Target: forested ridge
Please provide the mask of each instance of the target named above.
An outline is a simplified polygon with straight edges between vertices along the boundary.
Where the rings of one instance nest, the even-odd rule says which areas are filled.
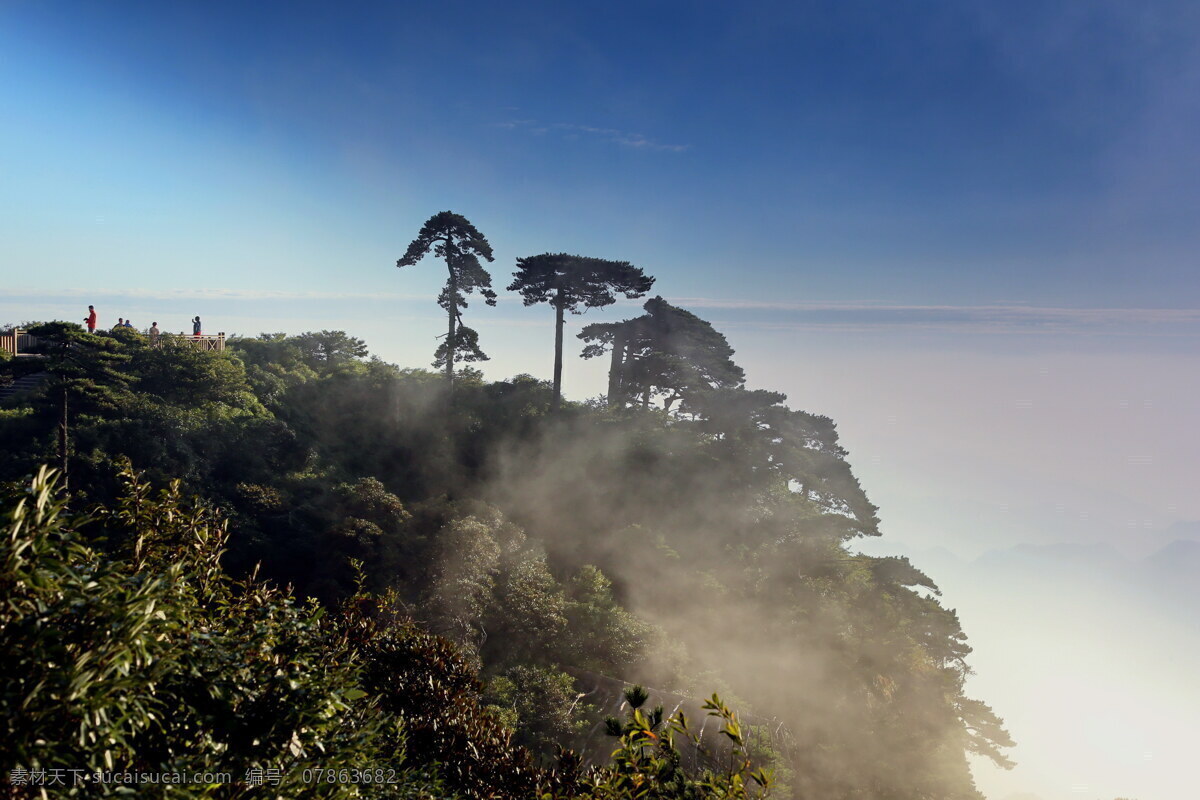
[[[629,264],[553,254],[521,261],[513,291],[556,308],[556,371],[552,383],[524,375],[493,383],[459,362],[485,358],[475,332],[464,325],[454,241],[423,230],[401,267],[433,250],[451,265],[442,302],[449,330],[432,371],[399,367],[369,356],[365,343],[340,330],[234,338],[222,353],[151,344],[132,330],[93,336],[61,321],[34,326],[43,358],[0,363],[6,377],[45,371],[37,386],[0,407],[5,526],[0,658],[6,722],[0,745],[6,776],[15,768],[229,769],[240,782],[247,770],[289,767],[280,796],[701,798],[769,795],[817,800],[977,798],[966,754],[979,753],[1003,765],[1012,742],[989,706],[964,694],[969,648],[954,611],[942,605],[936,583],[905,559],[861,556],[854,540],[879,534],[879,517],[852,472],[831,419],[789,408],[781,394],[748,388],[725,338],[704,320],[655,296],[639,318],[584,328],[585,356],[610,358],[609,394],[585,403],[561,398],[562,312],[648,294],[651,281]],[[303,765],[395,771],[395,783],[299,784]],[[694,698],[676,719],[631,688],[620,713],[591,686],[654,686],[650,697]],[[266,788],[239,785],[144,788],[145,796],[252,796]],[[34,796],[35,791],[8,783],[10,797]],[[705,724],[717,736],[691,742]]]

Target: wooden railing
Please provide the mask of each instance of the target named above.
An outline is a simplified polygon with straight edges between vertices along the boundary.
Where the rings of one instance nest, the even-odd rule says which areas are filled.
[[[37,338],[22,329],[13,329],[9,331],[0,332],[0,350],[15,356],[24,351],[28,351],[37,345]]]
[[[222,352],[225,348],[225,333],[221,332],[216,335],[192,335],[161,333],[156,337],[151,337],[151,346],[160,348],[174,346],[190,346],[203,351]]]
[[[225,333],[221,332],[215,335],[191,335],[162,333],[155,337],[149,337],[149,333],[143,332],[150,339],[149,344],[154,347],[175,346],[189,346],[203,351],[216,352],[223,352],[225,348]],[[27,352],[36,347],[38,341],[36,337],[21,329],[14,329],[9,331],[0,331],[0,350],[14,356]]]

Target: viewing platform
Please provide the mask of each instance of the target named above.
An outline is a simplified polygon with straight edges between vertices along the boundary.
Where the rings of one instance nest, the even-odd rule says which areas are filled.
[[[202,351],[215,352],[224,352],[226,335],[223,331],[215,335],[196,335],[160,333],[157,338],[151,338],[147,331],[140,331],[150,346],[158,348],[169,347],[192,347]],[[13,356],[25,356],[34,355],[31,351],[37,347],[39,339],[21,328],[7,331],[0,331],[0,351],[6,352]],[[104,332],[99,332],[95,335],[104,335]]]

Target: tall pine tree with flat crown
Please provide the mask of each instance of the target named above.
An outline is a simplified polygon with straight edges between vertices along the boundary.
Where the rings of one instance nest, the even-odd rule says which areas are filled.
[[[488,305],[496,306],[496,294],[491,288],[491,276],[480,262],[480,257],[489,262],[494,261],[491,244],[464,216],[446,210],[429,218],[396,264],[398,268],[414,265],[432,250],[435,256],[445,260],[448,272],[447,282],[438,298],[438,304],[448,313],[447,339],[436,349],[434,367],[444,367],[448,385],[452,385],[455,361],[470,362],[488,360],[488,356],[479,348],[477,332],[462,323],[462,310],[468,307],[466,295],[478,289]]]
[[[547,301],[555,310],[555,351],[553,381],[553,407],[556,411],[561,401],[564,312],[581,315],[581,309],[603,307],[615,303],[618,292],[628,299],[643,297],[651,288],[655,279],[629,263],[575,255],[546,253],[518,259],[514,280],[507,290],[521,293],[525,306]]]

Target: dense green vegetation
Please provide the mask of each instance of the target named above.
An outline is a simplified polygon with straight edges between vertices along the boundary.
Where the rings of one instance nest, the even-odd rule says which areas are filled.
[[[661,708],[645,715],[641,687],[631,688],[628,721],[609,725],[619,744],[608,767],[583,770],[575,756],[563,755],[553,769],[539,769],[481,697],[475,673],[451,644],[416,627],[394,596],[358,592],[330,611],[253,580],[234,582],[218,563],[227,539],[226,525],[210,508],[185,501],[177,481],[157,493],[126,468],[119,475],[121,490],[115,504],[74,516],[54,487],[55,475],[42,469],[24,493],[6,498],[5,537],[0,546],[0,693],[5,710],[0,750],[6,780],[0,787],[6,797],[63,796],[133,793],[141,797],[249,797],[268,789],[285,797],[705,798],[750,797],[748,787],[768,788],[769,774],[751,768],[737,720],[715,697],[708,705],[734,743],[730,768],[684,775],[672,736],[663,736]],[[677,716],[668,722],[673,735],[689,737],[686,721]],[[124,776],[109,784],[87,782],[100,774]],[[148,775],[183,776],[163,782]]]
[[[903,559],[859,556],[853,539],[878,534],[878,517],[851,471],[830,419],[787,408],[778,393],[746,390],[725,338],[696,316],[655,297],[641,318],[586,330],[590,354],[613,353],[610,397],[556,408],[556,386],[527,376],[489,383],[468,368],[446,377],[369,358],[364,343],[339,331],[236,339],[223,354],[176,346],[154,348],[132,331],[91,337],[67,322],[38,327],[47,358],[6,360],[4,375],[46,369],[50,377],[0,408],[1,476],[11,497],[3,579],[6,735],[3,767],[55,764],[187,765],[234,771],[309,762],[395,768],[397,797],[426,785],[437,796],[725,797],[761,788],[750,775],[763,765],[775,767],[774,797],[977,799],[965,755],[976,752],[1005,765],[1009,737],[987,705],[963,695],[970,647],[932,580]],[[748,715],[739,723],[719,701],[682,706],[687,715],[715,713],[731,746],[708,758],[692,757],[679,721],[626,704],[627,720],[606,724],[620,745],[595,734],[618,698],[578,694],[590,675],[657,687],[661,696],[703,697],[718,689]],[[42,464],[66,466],[71,492],[54,501],[44,479],[27,489]],[[438,366],[458,361],[453,340]],[[447,294],[452,327],[459,302]]]
[[[877,534],[877,515],[849,469],[830,420],[783,407],[780,394],[716,385],[702,392],[684,354],[656,352],[650,335],[639,340],[682,395],[677,414],[633,403],[568,404],[552,415],[553,387],[527,376],[491,383],[461,371],[450,393],[441,375],[367,359],[365,344],[338,331],[237,339],[223,355],[183,347],[151,348],[133,333],[89,337],[70,324],[40,326],[47,359],[5,361],[7,374],[48,368],[53,377],[0,410],[0,437],[8,446],[0,477],[18,493],[42,463],[59,463],[63,444],[71,479],[70,510],[108,509],[94,523],[66,525],[73,531],[37,570],[102,569],[115,611],[147,590],[153,564],[167,603],[186,603],[149,626],[154,632],[220,624],[222,633],[197,650],[172,635],[151,676],[134,657],[123,687],[103,687],[88,704],[152,681],[154,703],[197,709],[171,720],[213,736],[262,741],[262,751],[227,744],[211,764],[291,763],[269,737],[235,732],[249,718],[232,710],[271,690],[275,680],[240,655],[265,636],[297,652],[309,706],[281,697],[263,701],[315,720],[274,725],[324,736],[319,714],[366,715],[346,698],[365,690],[375,713],[347,749],[390,765],[407,737],[408,766],[462,793],[488,794],[472,777],[450,777],[441,758],[456,746],[423,741],[424,761],[412,753],[421,729],[405,709],[415,702],[425,715],[448,714],[460,691],[497,748],[484,756],[499,775],[552,766],[557,745],[578,747],[595,763],[607,758],[607,745],[589,736],[605,698],[576,698],[579,676],[596,673],[700,697],[717,687],[773,729],[757,751],[779,769],[778,795],[808,798],[975,798],[964,752],[984,753],[1002,763],[1009,738],[987,706],[961,694],[969,649],[952,610],[941,607],[934,583],[904,560],[862,557],[849,548],[854,537]],[[229,537],[188,552],[194,530],[125,511],[132,500],[174,480],[229,519]],[[207,747],[167,729],[152,746],[131,726],[121,758],[179,758]],[[5,650],[35,657],[22,605],[6,607]],[[437,655],[347,656],[349,618],[373,648],[431,648]],[[7,763],[21,763],[41,717],[14,715]],[[405,696],[439,657],[448,687],[425,699]],[[227,659],[249,670],[221,689],[217,667],[187,667],[187,658]],[[54,590],[59,603],[74,595],[102,616],[110,602],[79,587]],[[320,601],[328,616],[260,583],[240,584],[257,568],[258,579]],[[91,764],[104,755],[81,738],[62,758]],[[172,570],[209,575],[201,587],[184,590]],[[205,675],[204,680],[169,690],[160,675]],[[281,631],[252,631],[258,613]],[[143,477],[118,479],[128,460]],[[390,708],[408,719],[408,729],[383,714]],[[225,578],[211,577],[220,548]],[[360,612],[382,597],[387,612]],[[7,575],[6,594],[27,578]]]

